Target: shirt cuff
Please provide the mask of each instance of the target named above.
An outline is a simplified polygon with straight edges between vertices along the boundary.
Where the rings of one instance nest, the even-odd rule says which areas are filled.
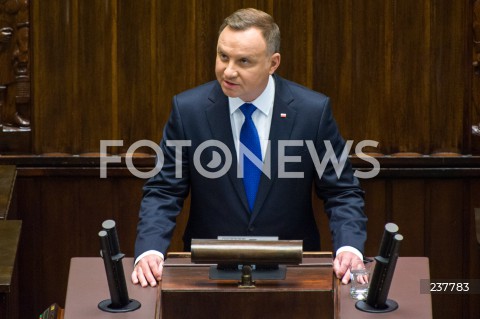
[[[353,247],[349,246],[342,246],[344,247],[340,247],[336,252],[336,256],[342,252],[349,252],[353,253],[358,256],[362,261],[363,259],[363,254],[357,249]]]
[[[163,259],[161,260],[165,260],[164,256],[161,252],[154,250],[150,250],[143,253],[138,257],[137,257],[135,261],[134,266],[136,266],[139,261],[144,257],[151,254],[159,256]]]

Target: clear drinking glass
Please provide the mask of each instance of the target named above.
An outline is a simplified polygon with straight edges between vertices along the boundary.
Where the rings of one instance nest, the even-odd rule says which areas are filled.
[[[353,299],[358,300],[365,300],[367,297],[371,276],[371,271],[368,269],[351,269],[351,279],[350,294]]]

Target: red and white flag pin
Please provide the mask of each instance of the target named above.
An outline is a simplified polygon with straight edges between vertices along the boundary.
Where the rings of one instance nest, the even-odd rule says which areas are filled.
[[[282,118],[286,118],[287,116],[287,114],[285,113],[280,113],[280,117]]]

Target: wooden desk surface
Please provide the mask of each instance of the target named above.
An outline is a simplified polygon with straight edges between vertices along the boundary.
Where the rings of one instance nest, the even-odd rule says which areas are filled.
[[[133,269],[133,258],[124,258],[123,263],[129,298],[134,299],[141,303],[141,307],[136,311],[124,313],[110,313],[102,311],[98,307],[98,303],[110,297],[103,260],[99,257],[92,257],[90,258],[72,258],[71,260],[66,300],[64,318],[69,319],[92,319],[99,318],[106,319],[110,318],[121,319],[130,319],[134,318],[145,319],[156,318],[156,303],[158,290],[155,288],[142,288],[141,286],[131,284],[130,275]]]
[[[73,258],[71,262],[65,309],[65,318],[69,319],[98,318],[140,318],[144,319],[153,318],[158,318],[158,309],[156,309],[158,289],[154,288],[141,288],[130,283],[130,275],[133,268],[132,258],[124,258],[124,269],[130,298],[140,301],[142,305],[140,309],[134,312],[119,314],[110,314],[99,310],[97,306],[99,302],[105,299],[109,299],[109,294],[103,260],[99,258]],[[428,258],[422,257],[399,257],[390,291],[389,298],[398,302],[399,308],[392,312],[384,314],[370,314],[361,312],[355,308],[355,301],[349,297],[349,285],[340,285],[338,311],[337,319],[353,318],[358,319],[387,318],[391,319],[398,318],[420,318],[425,319],[432,318],[431,299],[430,294],[420,294],[420,279],[429,279],[429,269]]]
[[[22,222],[18,220],[8,220],[6,221],[0,221],[0,293],[6,293],[10,292],[13,273],[21,229]]]
[[[388,298],[398,302],[399,308],[393,312],[380,314],[371,314],[360,311],[355,308],[356,301],[350,298],[349,291],[350,285],[341,285],[339,301],[340,319],[347,319],[351,318],[360,319],[385,318],[393,319],[400,318],[414,319],[418,318],[425,319],[432,318],[431,294],[420,294],[420,279],[430,279],[429,268],[429,262],[427,257],[400,257],[397,263],[391,286],[389,291]]]

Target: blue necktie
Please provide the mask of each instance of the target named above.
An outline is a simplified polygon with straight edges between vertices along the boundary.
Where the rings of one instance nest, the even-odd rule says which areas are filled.
[[[245,117],[245,119],[240,132],[240,142],[247,148],[261,161],[262,158],[260,142],[257,130],[251,116],[256,109],[254,105],[249,103],[245,103],[240,108]],[[256,166],[251,160],[244,156],[243,167],[243,181],[250,210],[252,212],[255,201],[262,170]]]

